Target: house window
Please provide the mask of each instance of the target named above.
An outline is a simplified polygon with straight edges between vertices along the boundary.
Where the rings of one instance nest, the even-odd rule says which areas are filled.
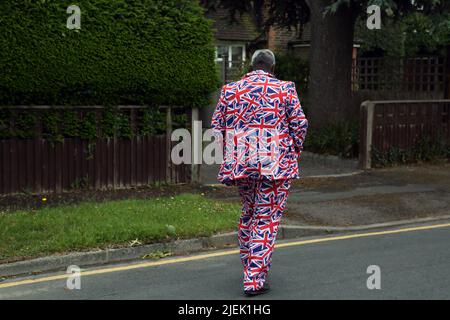
[[[245,44],[234,44],[230,45],[220,45],[216,46],[216,53],[215,62],[222,62],[225,56],[228,60],[229,68],[236,66],[243,63],[246,59],[246,55]]]

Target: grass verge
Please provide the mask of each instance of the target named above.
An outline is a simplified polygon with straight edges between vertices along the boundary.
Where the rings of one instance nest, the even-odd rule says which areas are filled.
[[[199,194],[182,194],[171,197],[163,197],[144,200],[123,200],[100,203],[87,202],[76,205],[64,206],[0,214],[0,263],[14,261],[52,254],[91,249],[125,246],[163,241],[172,239],[211,235],[216,232],[233,230],[236,226],[239,213],[239,205],[234,203],[214,201]]]

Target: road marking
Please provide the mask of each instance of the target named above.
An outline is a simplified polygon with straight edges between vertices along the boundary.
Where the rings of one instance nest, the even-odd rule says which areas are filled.
[[[342,240],[357,238],[376,236],[382,235],[403,233],[408,232],[433,229],[450,227],[450,223],[442,224],[426,226],[398,229],[366,233],[352,234],[343,236],[339,236],[323,238],[292,242],[279,244],[275,247],[279,248],[317,243]]]
[[[101,269],[96,269],[88,271],[82,271],[82,276],[96,275],[115,272],[165,265],[193,261],[206,259],[210,258],[230,255],[239,253],[239,249],[234,249],[223,251],[197,255],[186,257],[176,258],[130,265],[120,266]],[[450,223],[443,224],[415,227],[390,230],[376,232],[352,234],[348,235],[322,238],[308,240],[304,240],[278,244],[275,247],[282,248],[311,244],[335,241],[358,238],[401,233],[450,227]],[[0,283],[0,289],[5,288],[23,285],[54,281],[68,278],[71,274],[63,274],[58,275],[12,282]]]

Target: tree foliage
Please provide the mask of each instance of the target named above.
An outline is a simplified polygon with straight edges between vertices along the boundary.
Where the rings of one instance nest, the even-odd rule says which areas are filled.
[[[309,22],[310,16],[310,2],[315,0],[243,0],[239,1],[227,0],[202,0],[203,5],[209,9],[219,6],[230,9],[230,16],[233,17],[236,13],[247,12],[251,13],[257,17],[263,17],[264,9],[268,9],[265,19],[259,18],[265,26],[276,25],[288,28],[297,27]],[[379,5],[383,11],[384,15],[398,18],[403,16],[409,12],[420,9],[422,13],[427,14],[448,12],[450,8],[450,3],[445,0],[330,0],[323,14],[335,14],[340,8],[349,7],[353,10],[355,17],[365,13],[368,6],[373,5]]]
[[[444,49],[445,45],[450,44],[450,15],[448,14],[427,16],[419,12],[414,12],[407,15],[401,20],[386,19],[381,30],[368,30],[365,26],[365,21],[359,21],[357,25],[357,38],[362,40],[361,49],[364,52],[382,51],[387,56],[395,57],[414,56],[420,54],[444,54]]]
[[[214,63],[213,39],[209,21],[205,18],[203,8],[194,0],[79,0],[75,2],[81,8],[81,30],[70,30],[66,28],[67,7],[75,3],[67,0],[54,1],[46,0],[2,0],[0,4],[0,69],[2,73],[0,80],[0,105],[35,104],[66,105],[163,104],[189,106],[194,105],[203,106],[208,104],[210,92],[214,90],[218,84]]]

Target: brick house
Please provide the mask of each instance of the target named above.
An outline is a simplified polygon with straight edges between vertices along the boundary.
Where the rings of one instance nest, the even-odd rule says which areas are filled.
[[[263,30],[259,28],[252,16],[246,13],[241,14],[236,14],[235,21],[231,22],[229,11],[219,7],[206,12],[206,17],[212,20],[212,27],[214,34],[216,49],[216,54],[215,59],[223,83],[237,79],[244,71],[247,67],[250,58],[254,51],[260,48],[268,48],[280,54],[291,52],[306,60],[308,59],[310,43],[310,25],[306,25],[300,34],[295,29],[289,30],[285,28],[272,27],[268,30]],[[208,126],[215,106],[215,102],[218,98],[219,92],[213,93],[213,105],[202,110],[202,118],[204,126]]]
[[[290,52],[306,60],[309,59],[311,32],[311,25],[308,23],[300,30],[282,28],[278,27],[271,27],[267,30],[260,29],[254,18],[248,13],[236,14],[232,23],[230,20],[230,13],[226,8],[217,7],[207,10],[206,17],[213,21],[212,27],[214,31],[216,46],[216,62],[222,62],[224,55],[228,61],[228,65],[230,68],[246,61],[257,48],[267,48],[272,50],[277,53],[285,53]],[[357,50],[360,46],[357,40],[354,45],[353,58],[356,59],[357,54]]]
[[[213,27],[216,44],[216,62],[221,63],[226,60],[227,64],[227,68],[236,68],[246,62],[253,52],[259,48],[268,48],[278,53],[294,52],[303,58],[308,60],[310,41],[310,29],[309,24],[305,26],[301,34],[294,29],[290,30],[283,28],[272,27],[268,30],[263,30],[259,29],[257,24],[248,13],[236,14],[235,21],[231,22],[228,9],[218,8],[207,12],[206,16],[213,21],[212,29]]]

